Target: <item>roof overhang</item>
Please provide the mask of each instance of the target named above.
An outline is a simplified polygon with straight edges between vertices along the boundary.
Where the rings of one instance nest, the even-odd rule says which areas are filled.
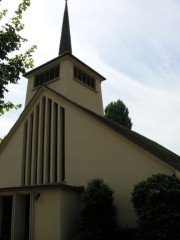
[[[82,192],[84,191],[84,187],[82,186],[74,186],[68,185],[63,182],[62,183],[60,182],[61,183],[45,184],[36,185],[22,186],[12,187],[4,188],[0,188],[0,195],[1,193],[22,192],[27,192],[31,191],[31,192],[35,191],[48,190],[60,190],[76,192]]]
[[[23,76],[27,78],[32,76],[33,74],[41,69],[46,67],[47,66],[51,64],[55,64],[55,63],[60,61],[66,58],[69,58],[75,61],[76,61],[81,64],[85,67],[87,68],[99,77],[100,77],[102,81],[107,79],[101,75],[79,59],[70,53],[68,52],[66,52],[57,57],[45,63],[30,71],[24,74]]]

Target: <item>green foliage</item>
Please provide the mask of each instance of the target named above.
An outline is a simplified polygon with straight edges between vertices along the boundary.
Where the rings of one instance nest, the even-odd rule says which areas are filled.
[[[180,181],[177,177],[173,176],[169,176],[164,174],[158,174],[151,177],[135,186],[134,190],[132,194],[132,201],[136,212],[138,217],[138,240],[179,240],[180,238],[180,185]]]
[[[3,102],[0,106],[0,116],[4,115],[4,113],[9,111],[13,109],[17,109],[16,110],[21,108],[23,106],[20,104],[16,104],[16,105],[10,102],[6,102],[6,103]]]
[[[2,137],[4,138],[0,138],[0,144],[3,142],[6,136]]]
[[[80,221],[77,234],[75,238],[77,240],[107,240],[114,239],[117,225],[116,224],[116,209],[113,202],[114,199],[113,194],[113,190],[109,188],[107,184],[106,184],[100,179],[94,179],[88,183],[87,187],[84,192],[82,200],[83,206],[82,210],[80,214]]]
[[[105,110],[105,116],[106,118],[111,120],[126,127],[130,129],[132,128],[132,124],[131,119],[129,116],[129,111],[125,104],[121,100],[117,100],[119,101],[109,103],[106,107]]]
[[[17,53],[21,49],[22,43],[28,41],[20,35],[20,31],[24,30],[24,26],[21,22],[23,13],[30,5],[30,0],[23,0],[19,5],[17,10],[16,10],[14,15],[9,22],[4,25],[0,31],[0,89],[0,115],[2,115],[8,110],[14,108],[18,108],[18,105],[14,105],[13,103],[4,101],[4,96],[5,92],[8,92],[7,85],[11,83],[16,84],[20,78],[21,74],[24,74],[28,69],[33,67],[33,63],[32,54],[35,50],[37,46],[33,46],[24,53]],[[0,13],[0,21],[7,14],[8,10],[2,10]]]

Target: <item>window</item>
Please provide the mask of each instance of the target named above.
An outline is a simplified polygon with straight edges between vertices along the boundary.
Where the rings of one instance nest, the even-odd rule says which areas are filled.
[[[59,64],[58,66],[56,66],[42,73],[37,75],[36,77],[35,75],[34,83],[34,87],[37,87],[42,85],[48,82],[53,80],[54,79],[59,77],[60,68]]]
[[[81,82],[85,84],[89,87],[93,89],[96,89],[95,79],[92,77],[88,75],[76,67],[74,65],[74,70],[73,68],[74,74],[74,78],[75,78],[81,81]]]

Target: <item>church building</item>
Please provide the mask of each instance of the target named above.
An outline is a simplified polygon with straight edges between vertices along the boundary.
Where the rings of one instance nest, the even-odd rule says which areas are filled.
[[[0,239],[5,240],[70,240],[75,228],[78,215],[81,205],[81,194],[88,181],[97,178],[103,179],[114,191],[118,222],[119,226],[132,228],[136,227],[136,216],[131,201],[131,195],[134,185],[154,174],[162,173],[172,175],[180,176],[180,157],[157,143],[133,131],[106,119],[103,112],[101,84],[105,79],[102,75],[72,54],[68,9],[66,0],[60,42],[59,53],[57,57],[28,72],[24,76],[28,81],[25,109],[0,146]]]

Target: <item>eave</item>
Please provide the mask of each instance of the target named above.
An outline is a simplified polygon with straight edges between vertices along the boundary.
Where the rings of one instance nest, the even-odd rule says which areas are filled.
[[[100,80],[105,80],[107,79],[93,69],[79,59],[70,53],[68,52],[66,52],[57,57],[45,63],[30,71],[24,74],[23,76],[27,78],[33,75],[33,73],[34,73],[47,66],[56,62],[57,60],[57,62],[61,60],[63,60],[63,58],[67,57],[71,58],[71,59],[76,61],[81,64],[85,67],[91,71],[99,77],[102,79]]]

